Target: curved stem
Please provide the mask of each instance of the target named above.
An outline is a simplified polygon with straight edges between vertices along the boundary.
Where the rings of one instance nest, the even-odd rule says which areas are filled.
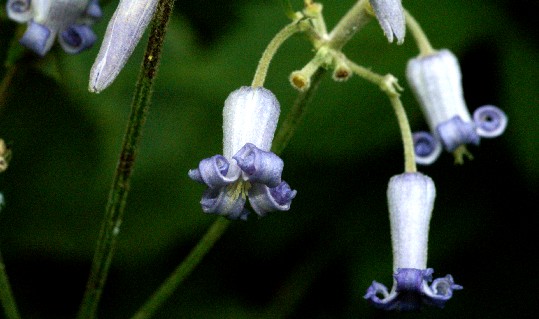
[[[394,110],[399,126],[401,134],[404,151],[405,172],[416,172],[417,170],[415,160],[415,155],[412,134],[408,119],[404,108],[400,99],[398,91],[403,90],[398,84],[398,80],[390,74],[383,76],[359,65],[345,58],[345,61],[354,73],[371,82],[379,86],[387,95]]]
[[[280,30],[270,42],[266,48],[258,64],[251,86],[254,87],[259,87],[263,86],[267,73],[270,63],[273,57],[276,53],[280,46],[289,38],[294,34],[303,30],[302,24],[303,25],[302,21],[295,21],[285,26],[281,31]]]
[[[172,294],[177,287],[184,281],[214,245],[219,240],[230,224],[232,222],[226,218],[220,217],[214,222],[203,237],[180,264],[158,289],[137,312],[131,319],[141,319],[150,318]]]
[[[20,317],[15,301],[5,268],[1,252],[0,254],[0,302],[2,305],[7,319],[20,319]]]
[[[411,32],[413,36],[420,51],[420,55],[430,55],[436,52],[433,48],[428,39],[425,33],[419,24],[411,14],[406,10],[404,10],[406,22],[408,28]]]
[[[130,117],[124,137],[122,149],[111,188],[105,214],[96,249],[90,275],[79,313],[77,318],[82,319],[94,318],[105,283],[115,250],[129,190],[129,185],[138,148],[140,144],[143,127],[146,119],[151,98],[154,81],[158,68],[167,25],[172,12],[174,0],[160,0],[154,16],[150,36],[139,75],[132,104]]]

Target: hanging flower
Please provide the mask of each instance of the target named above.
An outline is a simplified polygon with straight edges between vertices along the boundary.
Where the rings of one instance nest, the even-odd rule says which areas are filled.
[[[435,187],[431,178],[420,173],[405,173],[391,178],[389,183],[387,192],[389,209],[394,263],[393,261],[394,281],[391,292],[383,285],[374,281],[367,291],[365,298],[376,307],[381,309],[407,311],[419,309],[423,304],[443,307],[446,301],[452,297],[453,290],[458,290],[463,288],[455,284],[451,275],[436,279],[429,285],[432,280],[433,269],[427,267],[427,254],[429,225],[435,198]]]
[[[370,0],[370,4],[383,31],[389,42],[393,42],[393,37],[395,36],[398,44],[403,44],[406,30],[404,11],[401,0]]]
[[[91,47],[97,38],[90,26],[100,18],[102,13],[97,0],[8,0],[7,5],[7,9],[8,17],[20,23],[27,23],[27,29],[20,41],[22,45],[43,57],[51,48],[54,43],[56,36],[58,36],[58,40],[63,49],[68,53],[74,54]]]
[[[453,152],[463,145],[470,144],[478,145],[481,137],[492,138],[501,135],[507,126],[507,115],[497,107],[490,105],[482,106],[475,111],[472,119],[464,100],[461,82],[461,72],[456,57],[448,50],[442,50],[430,55],[417,57],[409,61],[406,72],[407,79],[421,107],[432,133],[420,132],[414,134],[414,140],[417,163],[428,165],[435,161],[443,148],[449,152]]]
[[[249,213],[244,207],[247,197],[255,212],[261,217],[272,211],[285,211],[289,209],[292,200],[296,195],[296,191],[291,189],[287,183],[280,179],[284,164],[278,156],[270,151],[281,107],[272,92],[262,87],[243,87],[231,93],[225,102],[223,113],[224,148],[223,155],[218,155],[202,160],[197,168],[189,171],[190,178],[207,186],[201,201],[203,212],[222,215],[232,219],[246,219]]]

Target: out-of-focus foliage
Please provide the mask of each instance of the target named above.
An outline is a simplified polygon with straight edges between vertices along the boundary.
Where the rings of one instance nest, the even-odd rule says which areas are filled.
[[[379,89],[355,76],[345,83],[335,83],[326,75],[313,100],[304,121],[284,153],[284,177],[298,193],[290,211],[234,224],[205,260],[158,314],[157,318],[376,318],[398,316],[374,310],[361,298],[373,279],[391,285],[392,260],[385,193],[388,179],[403,170],[399,131],[389,102]],[[471,149],[476,158],[462,167],[453,165],[449,153],[423,171],[434,179],[438,191],[430,237],[429,264],[439,276],[450,272],[465,289],[457,292],[444,310],[428,309],[419,316],[427,318],[532,318],[537,316],[537,244],[532,239],[539,225],[536,210],[539,183],[539,55],[537,22],[528,13],[539,9],[533,1],[404,0],[404,5],[425,28],[434,47],[451,49],[461,60],[466,98],[470,110],[485,104],[496,104],[509,115],[509,128],[501,138],[482,141],[481,147]],[[87,92],[88,73],[99,47],[73,57],[55,49],[46,58],[17,69],[5,100],[0,101],[0,135],[14,150],[9,170],[0,176],[0,188],[7,204],[0,216],[0,245],[23,318],[72,318],[81,299],[121,143],[143,48],[143,42],[113,85],[98,96]],[[192,248],[215,217],[202,214],[199,203],[203,187],[189,180],[186,173],[201,159],[222,152],[221,110],[228,93],[251,82],[259,57],[272,37],[288,22],[279,1],[179,1],[167,37],[152,104],[135,170],[118,249],[100,313],[102,318],[128,318]],[[369,24],[343,49],[350,59],[379,73],[393,73],[407,89],[404,73],[407,60],[418,53],[410,34],[402,46],[389,45],[375,21]],[[282,47],[272,63],[266,85],[280,100],[284,117],[297,94],[286,80],[290,72],[301,68],[313,55],[307,39],[297,35]],[[323,0],[325,17],[331,29],[354,1]],[[401,94],[414,130],[427,128],[409,89]],[[3,60],[17,27],[0,14],[0,56]],[[114,1],[104,7],[104,20],[112,16]],[[107,21],[99,22],[94,30],[102,37]],[[295,0],[290,2],[299,10],[303,1]],[[530,10],[512,10],[526,5]]]

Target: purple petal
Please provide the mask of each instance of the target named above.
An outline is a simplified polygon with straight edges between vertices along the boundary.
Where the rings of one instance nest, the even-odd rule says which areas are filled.
[[[28,22],[32,18],[31,1],[29,0],[8,0],[6,8],[7,12],[9,18],[20,23]]]
[[[205,184],[210,188],[219,188],[232,183],[238,179],[241,172],[237,166],[233,165],[231,166],[228,160],[223,155],[216,155],[212,157],[204,159],[199,163],[198,169],[193,169],[188,172],[189,177],[193,180]]]
[[[376,307],[385,310],[414,311],[420,309],[422,305],[428,305],[443,308],[446,302],[451,298],[453,290],[458,290],[463,288],[461,286],[454,284],[451,274],[435,280],[429,288],[428,282],[432,281],[432,276],[433,270],[430,268],[424,270],[409,268],[398,268],[394,276],[395,284],[390,294],[384,285],[374,282],[368,289],[364,298]]]
[[[482,137],[491,138],[496,137],[502,134],[505,130],[508,122],[506,114],[500,109],[492,105],[487,105],[477,108],[473,114],[473,118],[477,128],[477,134]]]
[[[98,0],[91,0],[85,12],[87,16],[94,20],[97,20],[101,18],[102,16],[102,11],[99,5]]]
[[[244,207],[246,201],[243,196],[239,196],[236,198],[232,198],[229,194],[227,187],[223,187],[218,189],[214,189],[208,188],[203,194],[201,201],[202,210],[206,213],[211,213],[221,215],[230,219],[235,220],[239,219],[246,220],[249,213]]]
[[[449,120],[438,125],[436,129],[437,133],[440,138],[443,145],[447,151],[452,152],[457,148],[462,145],[467,144],[472,144],[479,145],[480,138],[475,131],[474,124],[465,122],[458,116],[454,116]]]
[[[414,148],[416,159],[416,163],[423,165],[428,165],[433,163],[439,156],[442,150],[441,145],[430,133],[423,131],[413,133],[413,138]]]
[[[49,51],[52,44],[51,36],[52,38],[51,30],[45,26],[31,21],[28,24],[27,29],[20,41],[21,44],[32,51],[41,56],[43,56]]]
[[[263,184],[256,183],[251,185],[248,193],[251,206],[259,216],[264,217],[268,212],[277,211],[286,211],[290,209],[291,202],[298,192],[291,189],[287,183],[283,181],[276,187],[270,188]]]
[[[60,33],[59,41],[61,45],[65,52],[72,54],[80,53],[82,51],[91,47],[96,41],[97,37],[88,25],[70,25],[67,29]]]
[[[266,185],[269,187],[277,187],[281,182],[281,176],[284,164],[282,160],[275,153],[260,150],[254,145],[250,143],[246,143],[236,154],[233,158],[237,161],[238,166],[240,167],[247,177],[247,180],[253,183],[261,183]]]
[[[390,43],[393,42],[393,34],[397,39],[398,44],[403,44],[406,29],[404,11],[400,0],[370,0],[371,5],[375,13],[377,19],[385,35]]]

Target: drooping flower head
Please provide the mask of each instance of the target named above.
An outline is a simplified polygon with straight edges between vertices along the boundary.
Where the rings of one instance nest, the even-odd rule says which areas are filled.
[[[368,289],[364,298],[376,307],[385,310],[398,310],[403,311],[418,310],[423,304],[443,307],[446,301],[452,297],[453,290],[463,289],[454,283],[451,275],[436,279],[429,285],[432,280],[433,269],[427,267],[427,255],[429,226],[436,192],[432,179],[420,173],[405,173],[391,178],[387,190],[393,252],[393,272],[394,282],[390,293],[384,285],[374,281]]]
[[[394,35],[398,44],[403,44],[406,31],[406,29],[404,10],[402,6],[401,0],[370,0],[370,4],[383,31],[386,37],[390,43],[393,42]]]
[[[270,151],[280,111],[280,106],[276,98],[271,91],[261,87],[243,87],[231,93],[225,102],[223,113],[223,144],[224,148],[223,155],[218,155],[202,160],[197,168],[189,171],[190,178],[207,186],[201,201],[203,212],[222,215],[231,219],[246,219],[249,213],[244,207],[247,197],[254,211],[260,216],[264,216],[269,212],[278,210],[285,211],[290,208],[291,200],[296,196],[296,191],[291,189],[287,183],[280,179],[284,164],[278,156]]]
[[[51,48],[56,37],[64,50],[68,53],[74,54],[91,47],[96,40],[96,36],[91,29],[91,25],[101,17],[102,13],[97,0],[8,0],[7,5],[7,12],[10,19],[22,23],[27,23],[27,29],[20,41],[22,45],[43,57]]]
[[[406,74],[409,83],[420,105],[432,133],[420,132],[414,134],[414,140],[417,163],[427,165],[435,161],[444,147],[447,152],[455,152],[458,148],[468,144],[478,145],[481,137],[492,138],[501,135],[507,126],[507,117],[503,111],[492,105],[483,106],[477,109],[472,117],[467,108],[464,100],[461,79],[461,72],[456,57],[448,50],[440,50],[433,54],[412,59],[408,62]]]

